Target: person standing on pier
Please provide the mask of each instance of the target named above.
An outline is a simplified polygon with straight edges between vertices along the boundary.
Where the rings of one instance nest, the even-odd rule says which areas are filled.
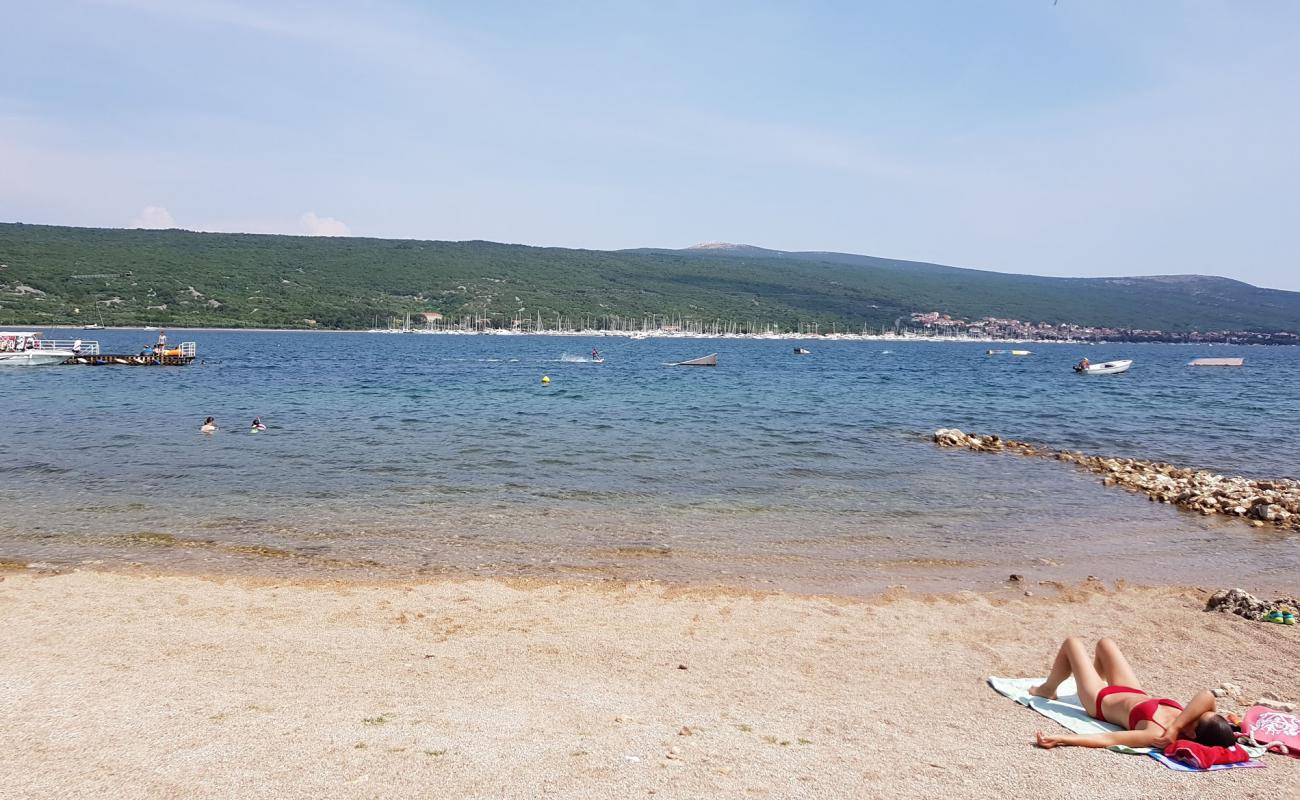
[[[155,350],[161,355],[166,348],[167,337],[164,330],[159,329]]]

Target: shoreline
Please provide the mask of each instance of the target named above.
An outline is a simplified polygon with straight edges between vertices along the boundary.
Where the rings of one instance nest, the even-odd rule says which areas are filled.
[[[1193,347],[1266,347],[1287,346],[1282,343],[1241,342],[1133,341],[1124,340],[976,338],[953,336],[915,336],[842,333],[812,334],[788,332],[773,334],[725,334],[588,330],[578,331],[535,331],[523,332],[493,329],[489,331],[436,330],[290,328],[153,326],[162,330],[237,333],[241,332],[256,333],[381,334],[404,334],[444,336],[558,337],[565,338],[668,339],[770,341],[846,341],[876,343],[921,342],[983,344],[1016,344],[1085,346],[1146,345],[1154,344]],[[81,325],[47,325],[14,323],[13,328],[68,331],[85,330]],[[108,326],[97,330],[113,331],[150,332],[139,326]]]
[[[931,337],[891,335],[782,333],[776,334],[720,334],[591,330],[573,331],[534,331],[524,332],[504,330],[477,331],[457,330],[345,329],[299,328],[153,326],[159,330],[189,331],[271,333],[374,334],[403,334],[449,336],[480,336],[653,339],[750,340],[847,341],[899,342],[903,341],[987,343],[994,344],[1109,344],[1112,342],[1085,340],[977,339],[964,337],[942,336]],[[40,330],[85,330],[83,326],[71,325],[33,325],[26,326]],[[150,332],[140,326],[107,326],[91,330],[145,332]]]
[[[1235,682],[1242,696],[1222,701],[1232,711],[1266,693],[1297,701],[1282,664],[1300,662],[1300,630],[1203,611],[1203,594],[1182,588],[1067,586],[1051,597],[902,594],[870,598],[838,598],[648,584],[581,584],[475,578],[370,585],[219,578],[137,576],[81,570],[58,575],[0,572],[0,606],[11,637],[0,654],[0,703],[8,723],[0,732],[0,782],[9,797],[89,796],[176,797],[553,797],[634,796],[893,797],[1182,798],[1209,780],[1215,793],[1281,799],[1300,792],[1300,761],[1266,756],[1268,768],[1194,777],[1166,770],[1148,758],[1085,749],[1036,750],[1032,734],[1054,724],[984,686],[988,675],[1038,675],[1065,635],[1116,637],[1152,689],[1183,700],[1197,689]]]
[[[0,556],[0,584],[7,578],[47,579],[77,575],[99,575],[130,580],[193,581],[260,587],[336,588],[346,590],[426,588],[452,584],[495,583],[517,590],[548,588],[564,591],[630,591],[636,589],[656,590],[674,596],[697,595],[716,597],[783,598],[805,601],[819,600],[847,604],[873,604],[907,598],[931,602],[952,602],[979,597],[994,603],[1022,599],[1051,602],[1083,593],[1134,592],[1160,592],[1200,598],[1203,603],[1214,591],[1229,587],[1209,586],[1199,583],[1161,582],[1144,583],[1124,578],[1104,579],[1093,575],[1079,580],[1040,578],[1016,573],[978,588],[926,589],[895,583],[860,592],[813,589],[790,589],[716,580],[684,580],[645,576],[554,574],[480,574],[468,569],[393,575],[311,572],[288,574],[172,568],[142,562],[80,563],[26,562]],[[1263,584],[1250,583],[1242,589],[1264,598],[1283,593],[1285,589],[1259,589]]]

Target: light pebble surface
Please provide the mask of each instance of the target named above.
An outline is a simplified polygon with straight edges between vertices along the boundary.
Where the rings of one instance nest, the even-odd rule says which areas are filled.
[[[0,792],[4,798],[288,798],[783,797],[1294,798],[1300,795],[1300,761],[1270,755],[1267,769],[1197,775],[1174,773],[1147,758],[1074,748],[1043,751],[1031,746],[1033,733],[1054,723],[993,693],[985,676],[1042,674],[1063,636],[1116,637],[1149,688],[1184,700],[1196,689],[1235,682],[1249,699],[1267,693],[1296,701],[1300,630],[1203,612],[1204,593],[1181,589],[1065,587],[1052,598],[966,594],[944,598],[902,595],[863,600],[678,588],[655,584],[554,584],[461,579],[401,586],[128,575],[85,571],[58,575],[0,573],[0,618],[6,638],[0,657]]]

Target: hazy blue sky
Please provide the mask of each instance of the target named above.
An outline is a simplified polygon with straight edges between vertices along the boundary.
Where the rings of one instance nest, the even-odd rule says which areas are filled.
[[[502,241],[580,247],[682,246],[713,239],[785,249],[839,250],[1007,271],[1065,275],[1214,273],[1281,288],[1300,288],[1300,1],[942,0],[759,3],[653,2],[261,2],[230,0],[0,0],[5,29],[0,85],[0,219],[41,223]]]

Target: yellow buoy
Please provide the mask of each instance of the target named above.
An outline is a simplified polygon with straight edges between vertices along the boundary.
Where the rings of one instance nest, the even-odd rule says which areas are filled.
[[[550,380],[549,376],[543,375],[541,381],[544,384],[549,384]]]

